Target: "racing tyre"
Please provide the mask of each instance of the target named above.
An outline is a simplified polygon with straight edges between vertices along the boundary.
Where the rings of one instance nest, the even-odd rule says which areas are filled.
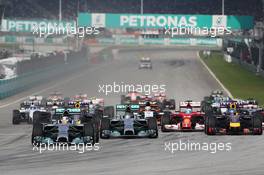
[[[114,116],[114,110],[115,112],[114,106],[108,106],[104,108],[104,116],[109,116],[107,117],[113,118]]]
[[[95,130],[95,142],[98,143],[99,143],[99,139],[100,135],[99,137],[100,133],[99,135],[100,131],[100,125],[101,117],[100,119],[97,115],[92,121],[93,121]]]
[[[46,123],[50,123],[51,118],[51,114],[47,112],[35,111],[33,114],[33,124],[39,124]]]
[[[210,97],[209,96],[205,96],[204,99],[204,101],[210,101]]]
[[[255,135],[261,135],[263,134],[262,123],[262,119],[260,114],[258,113],[259,114],[255,114],[252,119],[253,133]]]
[[[209,133],[207,131],[209,130],[207,129],[209,124],[208,121],[211,116],[212,118],[213,113],[211,112],[207,112],[206,114],[205,112],[204,121],[204,133],[207,134]]]
[[[202,112],[206,112],[205,107],[206,103],[205,105],[205,101],[202,101],[201,104],[201,110]]]
[[[151,135],[148,137],[153,138],[158,138],[158,127],[156,118],[152,117],[147,120],[148,122],[148,129],[151,130],[155,130],[156,131],[154,135]]]
[[[207,135],[215,135],[216,133],[216,117],[214,116],[209,116],[211,117],[206,117],[208,118],[207,121],[207,127],[206,125],[207,132],[206,130]]]
[[[93,122],[87,122],[89,123],[85,123],[84,126],[84,136],[88,136],[92,137],[92,142],[91,142],[93,146],[96,142],[96,136],[95,127]]]
[[[170,99],[169,101],[170,105],[170,110],[175,110],[175,105],[176,107],[175,103],[175,100],[174,99]]]
[[[83,110],[82,109],[80,119],[81,123],[84,123],[82,124],[87,123],[93,120],[94,116],[94,113],[93,115],[89,115],[88,112],[87,112]]]
[[[28,124],[32,124],[33,122],[32,118],[30,117],[28,117],[28,121],[27,122]]]
[[[42,137],[43,135],[43,129],[41,124],[34,124],[33,127],[31,140],[31,144],[36,146],[40,146],[40,142],[36,142],[35,143],[34,138],[38,136]]]
[[[207,130],[208,122],[208,116],[205,115],[204,120],[204,133],[207,134]]]
[[[165,113],[161,118],[161,130],[162,132],[166,132],[169,131],[165,128],[165,124],[166,125],[170,124],[170,113],[169,112],[165,112]]]
[[[109,136],[104,136],[102,132],[102,131],[106,130],[110,131],[110,119],[106,118],[103,118],[101,121],[100,134],[100,138],[104,139],[108,139],[111,137]]]
[[[20,114],[19,110],[13,110],[13,115],[12,122],[15,126],[15,124],[19,124],[20,122]]]

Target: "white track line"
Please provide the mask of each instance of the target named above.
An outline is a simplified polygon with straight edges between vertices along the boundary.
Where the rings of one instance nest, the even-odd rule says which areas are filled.
[[[201,57],[200,59],[199,50],[197,53],[198,60],[199,59],[203,65],[208,71],[211,75],[220,85],[224,90],[225,92],[226,90],[227,95],[232,98],[234,98],[230,91],[226,88],[216,76],[212,71],[206,64],[202,59]]]

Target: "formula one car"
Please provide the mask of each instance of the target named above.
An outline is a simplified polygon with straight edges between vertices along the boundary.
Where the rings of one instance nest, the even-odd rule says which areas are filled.
[[[262,126],[264,129],[264,110],[263,108],[259,106],[257,101],[253,99],[247,99],[249,100],[245,100],[242,106],[240,106],[240,109],[245,110],[250,114],[254,114],[253,113],[257,116],[262,119]]]
[[[250,109],[236,108],[237,104],[235,103],[230,103],[228,108],[227,106],[227,112],[224,112],[220,110],[214,110],[206,113],[205,116],[205,132],[207,135],[224,134],[245,134],[262,135],[262,117],[261,117],[259,112],[253,111],[248,110]]]
[[[96,130],[100,131],[100,126],[101,120],[103,117],[104,116],[108,116],[106,117],[113,118],[114,116],[114,107],[112,106],[104,106],[104,99],[100,98],[94,98],[88,99],[86,93],[84,96],[83,93],[80,97],[80,94],[78,97],[76,96],[68,102],[68,107],[77,108],[81,109],[82,111],[86,113],[91,117],[92,117],[96,125]],[[98,137],[99,139],[99,134]]]
[[[143,57],[140,59],[139,68],[140,69],[152,69],[152,63],[149,57],[145,57],[147,58]]]
[[[89,100],[88,95],[86,94],[80,93],[78,94],[73,97],[73,101],[77,101],[88,102]]]
[[[174,131],[203,131],[204,129],[204,115],[200,110],[200,102],[184,101],[186,102],[180,102],[180,111],[176,112],[166,112],[161,118],[161,129],[163,132]]]
[[[175,110],[176,105],[175,104],[175,100],[173,99],[167,99],[165,94],[163,93],[156,93],[158,94],[154,94],[153,100],[158,102],[158,103],[162,109],[163,110]]]
[[[112,106],[104,106],[104,99],[100,98],[94,98],[96,97],[90,98],[88,98],[86,94],[81,94],[83,95],[78,95],[76,96],[72,99],[68,101],[68,106],[71,107],[80,108],[83,110],[85,110],[91,113],[93,113],[97,114],[98,117],[99,115],[101,119],[104,115],[113,118],[114,116],[114,107]]]
[[[204,98],[201,103],[201,111],[206,112],[212,110],[212,108],[217,107],[219,107],[221,103],[227,103],[233,101],[230,97],[226,96],[224,96],[222,91],[216,90],[217,91],[213,91],[210,96],[208,96],[204,97]]]
[[[219,90],[215,90],[211,92],[211,96],[213,97],[217,96],[220,97],[218,96],[223,96],[223,91]]]
[[[42,96],[30,96],[27,100],[20,104],[20,109],[17,109],[13,110],[13,114],[12,123],[15,124],[20,124],[20,122],[26,122],[29,124],[31,124],[33,121],[33,116],[34,112],[39,111],[45,111],[47,110],[43,107]]]
[[[148,116],[155,117],[156,119],[159,126],[160,124],[161,116],[164,115],[164,111],[162,111],[162,109],[160,105],[157,101],[140,101],[139,104],[140,107],[139,110],[140,115],[150,117]]]
[[[152,117],[148,117],[140,116],[138,113],[139,109],[139,105],[135,104],[136,105],[116,105],[116,118],[112,119],[107,118],[103,118],[101,124],[101,130],[100,135],[102,139],[107,139],[113,137],[140,137],[157,138],[158,136],[158,128],[156,118]]]
[[[143,97],[142,94],[138,93],[140,92],[133,91],[129,91],[131,92],[127,92],[129,93],[125,95],[121,95],[121,104],[138,104],[142,97]]]
[[[69,109],[62,108],[58,108],[54,110],[56,115],[61,115],[61,118],[57,120],[52,120],[51,113],[47,112],[39,112],[34,115],[35,121],[33,124],[32,139],[32,144],[39,146],[42,144],[53,144],[61,142],[71,144],[83,144],[89,143],[94,144],[99,141],[99,131],[97,131],[94,121],[84,114],[80,109],[76,108],[67,108]],[[82,119],[85,118],[85,120]]]
[[[45,100],[46,100],[46,106],[50,111],[54,111],[57,108],[62,107],[66,104],[64,103],[67,103],[69,99],[68,97],[63,98],[61,93],[59,92],[53,92],[55,93],[51,93]]]

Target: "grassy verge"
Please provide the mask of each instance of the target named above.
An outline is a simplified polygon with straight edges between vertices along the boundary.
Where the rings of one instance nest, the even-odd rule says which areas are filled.
[[[214,73],[223,84],[232,94],[235,98],[243,98],[241,99],[253,98],[258,100],[260,104],[264,105],[264,78],[257,76],[253,73],[245,69],[239,65],[234,63],[227,63],[223,58],[223,54],[222,54],[218,52],[214,52],[208,57],[203,56],[202,52],[200,52],[200,56],[207,65]]]

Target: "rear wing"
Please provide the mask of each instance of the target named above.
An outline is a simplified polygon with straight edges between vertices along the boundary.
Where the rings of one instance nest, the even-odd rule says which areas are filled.
[[[139,105],[141,106],[145,106],[146,105],[146,101],[139,101]],[[155,101],[147,101],[151,104],[149,105],[157,105],[157,102]]]
[[[104,99],[102,98],[95,98],[97,99],[92,99],[87,101],[92,101],[93,104],[95,104],[99,105],[104,106]]]
[[[41,96],[30,96],[27,98],[31,101],[40,101],[44,98]]]
[[[248,104],[248,103],[243,101],[229,100],[231,101],[222,102],[220,103],[220,107],[223,108],[243,108],[245,105],[245,108]]]
[[[76,106],[74,107],[77,108],[84,106],[88,106],[89,104],[89,102],[84,102],[74,101],[70,101],[69,100],[68,105],[72,106]]]
[[[201,102],[197,102],[188,101],[184,102],[180,102],[180,108],[189,108],[187,107],[196,108],[200,108],[201,106]]]
[[[35,100],[32,101],[30,100],[26,101],[24,101],[23,104],[24,106],[37,105],[35,106],[41,105],[41,101]]]
[[[117,105],[116,106],[116,111],[127,111],[125,110],[129,107],[131,111],[135,112],[139,110],[140,106],[137,104],[126,105],[124,104],[119,104]]]
[[[64,105],[64,102],[62,101],[47,101],[46,104],[48,106],[57,106]]]
[[[77,115],[81,113],[81,110],[78,108],[58,108],[56,109],[55,110],[55,114],[60,115],[64,114],[66,112],[71,115]]]

